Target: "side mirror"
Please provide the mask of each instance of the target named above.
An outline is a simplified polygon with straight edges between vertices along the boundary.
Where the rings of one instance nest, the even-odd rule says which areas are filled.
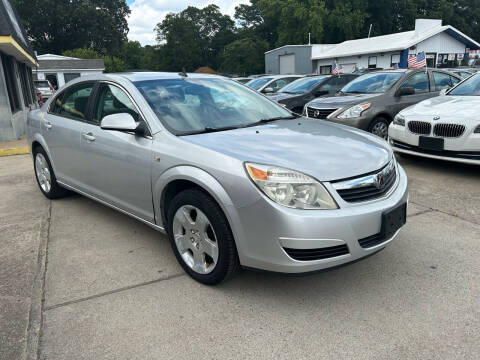
[[[274,91],[275,90],[271,87],[268,87],[266,88],[261,92],[266,93],[273,93]]]
[[[410,95],[414,95],[415,93],[415,89],[412,87],[405,87],[398,89],[395,94],[396,97],[406,96]]]
[[[126,131],[126,132],[131,131],[135,132],[138,127],[138,123],[134,119],[129,113],[118,113],[116,114],[107,115],[103,118],[101,122],[101,128],[105,130],[109,130]]]
[[[440,89],[439,96],[443,96],[447,94],[446,93],[449,89],[450,88],[445,88],[441,90]]]
[[[314,93],[316,97],[317,95],[317,97],[325,95],[329,93],[327,90],[318,90]]]

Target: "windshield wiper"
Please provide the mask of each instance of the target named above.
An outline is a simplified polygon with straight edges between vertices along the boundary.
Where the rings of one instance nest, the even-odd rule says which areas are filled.
[[[186,132],[179,134],[179,136],[196,135],[196,134],[211,133],[215,132],[231,130],[239,128],[239,126],[235,126],[217,127],[219,128],[212,127],[208,127],[208,126],[200,130],[190,131],[191,132]]]
[[[259,124],[271,122],[279,120],[287,120],[294,119],[300,117],[300,115],[294,114],[290,116],[273,117],[271,118],[261,119],[258,121],[254,123],[250,124],[250,126]]]

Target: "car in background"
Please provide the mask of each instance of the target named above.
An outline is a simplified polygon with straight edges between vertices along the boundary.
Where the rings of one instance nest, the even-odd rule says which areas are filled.
[[[237,78],[232,78],[232,80],[234,80],[240,83],[244,84],[252,80],[251,78],[245,77],[235,77]]]
[[[266,94],[270,99],[276,101],[295,113],[301,114],[305,104],[315,98],[334,94],[348,83],[357,77],[357,75],[351,74],[343,74],[338,76],[328,75],[309,76],[295,80],[281,89],[277,93]]]
[[[388,127],[397,113],[407,107],[429,98],[437,96],[441,90],[450,88],[462,80],[460,76],[440,69],[422,69],[413,70],[407,69],[377,71],[362,75],[350,82],[333,97],[316,98],[305,105],[304,114],[306,116],[351,126],[370,132],[384,139],[388,137]]]
[[[35,86],[40,92],[43,100],[45,100],[49,98],[53,95],[54,91],[54,89],[48,80],[34,80],[34,84]]]
[[[174,254],[185,271],[193,278],[205,284],[216,284],[234,275],[243,267],[292,274],[307,273],[351,263],[377,253],[392,241],[405,223],[408,198],[407,176],[387,143],[362,131],[298,116],[253,90],[223,77],[203,74],[150,73],[91,74],[70,81],[40,109],[29,112],[27,120],[27,137],[33,158],[33,168],[40,191],[50,200],[66,196],[72,190],[129,215],[168,235]]]
[[[270,75],[256,78],[246,83],[246,85],[255,90],[262,93],[274,93],[293,81],[303,77],[303,75]]]
[[[437,97],[423,101],[400,112],[389,126],[389,141],[394,151],[402,153],[430,158],[480,165],[480,119],[478,115],[480,111],[480,72],[465,80],[452,89]]]

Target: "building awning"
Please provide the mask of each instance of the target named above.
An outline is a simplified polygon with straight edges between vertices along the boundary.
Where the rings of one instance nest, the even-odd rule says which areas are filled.
[[[26,63],[32,66],[38,66],[38,64],[34,57],[29,54],[10,34],[6,36],[0,36],[0,51],[4,53],[12,56],[20,62]]]

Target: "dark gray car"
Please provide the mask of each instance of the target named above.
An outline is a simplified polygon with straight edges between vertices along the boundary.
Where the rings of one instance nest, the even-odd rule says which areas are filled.
[[[358,76],[353,74],[343,74],[339,76],[325,75],[315,76],[311,76],[299,79],[287,85],[274,94],[265,94],[271,99],[281,104],[296,113],[302,113],[305,104],[315,98],[323,96],[333,95],[347,84]]]
[[[405,108],[424,100],[438,95],[441,90],[452,87],[461,80],[461,76],[439,69],[424,69],[410,70],[403,69],[399,70],[387,70],[374,72],[363,75],[352,81],[344,87],[334,96],[314,99],[305,105],[304,115],[315,118],[322,119],[355,127],[365,130],[386,139],[388,132],[388,126],[396,114]]]

